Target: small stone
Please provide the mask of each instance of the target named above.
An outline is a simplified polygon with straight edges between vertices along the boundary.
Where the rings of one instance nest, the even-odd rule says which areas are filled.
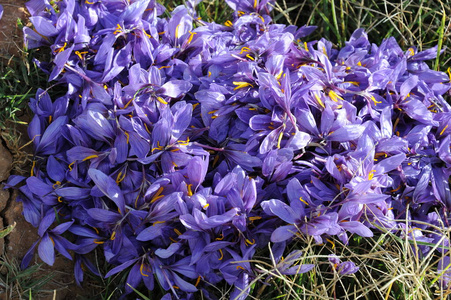
[[[2,186],[0,186],[0,212],[4,210],[6,208],[9,198],[10,194],[9,191],[5,190],[4,191]]]
[[[9,176],[12,164],[12,156],[8,150],[0,143],[0,181],[2,181],[6,180]]]

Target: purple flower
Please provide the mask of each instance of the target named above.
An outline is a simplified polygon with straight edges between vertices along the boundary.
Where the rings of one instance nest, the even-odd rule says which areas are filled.
[[[342,262],[339,257],[334,254],[330,254],[328,259],[331,264],[332,264],[333,270],[337,272],[341,275],[350,275],[355,273],[358,272],[359,268],[353,262],[349,261]]]
[[[113,267],[107,276],[127,271],[125,294],[142,284],[151,291],[157,285],[170,292],[164,298],[195,298],[199,289],[206,298],[215,298],[210,285],[232,285],[231,298],[246,298],[256,277],[255,254],[264,255],[268,242],[272,241],[276,272],[287,275],[307,272],[313,265],[298,265],[303,253],[295,251],[282,259],[284,251],[296,235],[312,236],[318,244],[334,235],[346,244],[351,234],[370,238],[378,229],[396,230],[400,236],[432,244],[443,236],[435,227],[447,223],[451,201],[449,185],[451,107],[443,96],[451,87],[448,74],[431,70],[425,60],[435,58],[437,47],[419,52],[413,47],[404,52],[392,37],[377,45],[370,42],[364,30],[356,30],[342,49],[336,49],[325,39],[301,43],[314,28],[276,25],[269,16],[274,1],[262,0],[226,1],[235,13],[224,25],[198,20],[195,10],[197,0],[178,7],[163,18],[164,7],[154,0],[122,1],[82,1],[68,0],[52,5],[42,0],[31,0],[27,4],[33,29],[25,27],[24,36],[27,47],[47,49],[51,60],[36,63],[63,92],[54,100],[41,88],[29,102],[34,115],[27,131],[35,149],[30,176],[12,176],[5,187],[19,190],[25,219],[38,228],[39,238],[24,259],[23,266],[28,264],[36,247],[43,261],[53,265],[55,249],[65,256],[75,258],[75,278],[78,283],[83,280],[83,266],[98,274],[86,256],[95,249],[103,250],[106,262]],[[352,262],[342,262],[333,254],[328,260],[340,275],[354,274],[358,269]],[[421,222],[420,229],[411,230],[397,220],[405,218]],[[417,250],[419,258],[432,249],[423,243]],[[446,270],[446,258],[438,268]]]

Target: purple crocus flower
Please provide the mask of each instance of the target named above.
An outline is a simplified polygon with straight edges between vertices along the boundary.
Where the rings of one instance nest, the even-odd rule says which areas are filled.
[[[233,286],[232,298],[245,298],[256,275],[253,259],[272,240],[276,272],[287,275],[309,271],[311,265],[295,265],[303,255],[298,250],[281,259],[284,252],[295,235],[312,236],[318,244],[334,236],[346,244],[350,233],[369,238],[379,228],[397,231],[402,237],[433,243],[442,237],[432,225],[447,224],[451,199],[449,184],[451,107],[443,97],[451,87],[447,73],[430,70],[425,60],[436,57],[437,47],[420,52],[414,47],[403,50],[392,37],[378,45],[372,44],[364,30],[356,30],[342,49],[336,49],[326,39],[301,43],[314,28],[276,25],[269,14],[274,2],[265,0],[227,1],[234,11],[233,17],[223,25],[199,20],[194,9],[198,1],[191,1],[162,18],[164,8],[154,0],[122,1],[88,1],[68,0],[54,4],[41,0],[31,0],[27,4],[33,29],[25,27],[24,35],[27,47],[48,49],[52,60],[37,63],[66,93],[53,100],[46,91],[39,90],[29,105],[35,115],[27,130],[35,148],[30,176],[12,176],[6,186],[18,189],[26,220],[38,228],[39,238],[25,258],[24,265],[28,264],[36,246],[43,261],[53,264],[55,249],[67,257],[74,255],[76,282],[83,280],[82,265],[97,273],[86,255],[95,249],[103,250],[107,262],[114,267],[106,276],[127,271],[125,294],[142,284],[149,290],[155,289],[155,280],[167,293],[165,298],[195,298],[200,288],[205,298],[215,298],[210,286],[226,283]],[[343,262],[333,255],[328,259],[340,275],[354,274],[358,268],[351,262]],[[399,222],[400,217],[422,222],[421,228],[411,230]],[[418,247],[420,257],[432,249],[427,244]],[[67,231],[72,233],[67,240],[60,235]],[[447,261],[443,260],[439,269],[445,270]],[[54,211],[62,215],[58,224]]]
[[[358,272],[359,268],[353,262],[349,261],[342,262],[339,257],[334,254],[330,254],[328,259],[331,264],[332,264],[333,268],[333,270],[337,272],[341,275],[350,275],[355,273]]]

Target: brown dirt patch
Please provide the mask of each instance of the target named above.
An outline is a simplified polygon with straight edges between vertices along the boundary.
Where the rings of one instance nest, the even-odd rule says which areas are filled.
[[[17,56],[22,48],[23,44],[22,32],[17,25],[17,19],[25,20],[26,16],[26,10],[24,6],[26,0],[4,0],[0,3],[3,5],[4,11],[2,19],[0,21],[0,56],[8,58],[13,55]]]

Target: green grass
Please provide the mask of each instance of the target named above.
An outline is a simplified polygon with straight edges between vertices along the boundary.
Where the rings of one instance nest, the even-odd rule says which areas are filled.
[[[443,54],[434,62],[434,69],[445,71],[451,66],[451,1],[445,1],[411,0],[407,1],[348,0],[303,0],[299,1],[289,0],[279,0],[274,8],[274,19],[280,22],[301,26],[305,24],[318,26],[318,28],[309,39],[319,39],[323,37],[333,42],[337,47],[342,46],[351,35],[353,31],[359,28],[363,28],[367,31],[370,42],[380,44],[382,40],[394,36],[402,48],[406,50],[411,46],[416,46],[420,50],[427,49],[439,44],[439,49],[447,48]]]
[[[0,297],[6,297],[4,299],[37,299],[53,294],[53,292],[45,289],[46,284],[48,283],[53,279],[54,275],[50,273],[50,274],[43,275],[41,268],[42,264],[35,264],[24,270],[20,270],[20,263],[17,261],[8,259],[8,257],[3,255],[4,256],[0,256]]]

